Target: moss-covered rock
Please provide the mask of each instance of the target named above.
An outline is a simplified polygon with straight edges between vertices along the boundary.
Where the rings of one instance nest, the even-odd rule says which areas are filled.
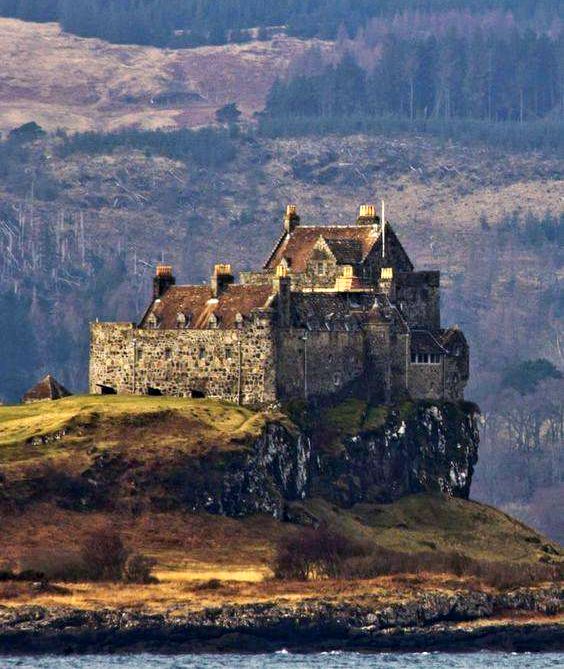
[[[314,451],[317,457],[317,469],[311,491],[345,507],[363,501],[378,502],[390,502],[408,494],[422,492],[439,492],[467,499],[478,450],[477,407],[469,403],[454,403],[407,402],[394,407],[361,407],[357,404],[353,407],[344,406],[333,408],[326,413],[317,434],[313,433]]]

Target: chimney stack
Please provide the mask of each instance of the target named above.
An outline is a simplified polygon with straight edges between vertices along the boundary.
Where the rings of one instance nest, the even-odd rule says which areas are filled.
[[[297,213],[297,205],[287,205],[284,220],[284,228],[287,233],[292,233],[294,229],[298,226],[300,221],[300,217]]]
[[[394,272],[392,267],[381,267],[381,273],[379,283],[379,288],[380,292],[387,295],[392,301],[395,300],[395,289]]]
[[[215,264],[214,270],[211,281],[211,286],[213,297],[217,298],[229,285],[234,283],[234,276],[233,276],[230,264]]]
[[[156,299],[162,297],[171,286],[175,285],[176,281],[172,273],[172,266],[168,265],[158,264],[156,270],[156,274],[153,280],[153,298]]]
[[[371,204],[362,204],[359,209],[359,214],[357,220],[357,224],[362,225],[373,225],[377,223],[378,218],[376,214],[376,209],[375,205]]]

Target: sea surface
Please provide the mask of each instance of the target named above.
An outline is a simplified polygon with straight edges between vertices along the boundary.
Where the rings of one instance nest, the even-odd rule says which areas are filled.
[[[223,669],[227,668],[270,669],[298,668],[303,669],[452,669],[551,669],[564,668],[564,653],[519,654],[513,653],[483,652],[469,654],[433,653],[417,653],[407,654],[391,653],[370,655],[357,653],[337,652],[309,654],[293,654],[282,651],[266,655],[215,655],[211,654],[193,655],[155,655],[151,654],[102,656],[104,655],[21,657],[13,658],[0,656],[0,669],[123,669]]]

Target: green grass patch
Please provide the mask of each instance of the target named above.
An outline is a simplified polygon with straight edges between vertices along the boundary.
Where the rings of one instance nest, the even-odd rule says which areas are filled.
[[[159,422],[177,418],[197,427],[198,438],[205,436],[231,439],[240,442],[259,435],[264,425],[265,415],[239,406],[223,402],[166,397],[126,396],[93,396],[74,396],[57,401],[0,407],[0,461],[27,459],[36,454],[35,443],[44,457],[61,448],[63,442],[66,447],[80,445],[86,440],[84,434],[99,435],[99,444],[112,443],[112,429],[122,434],[130,430],[158,427]],[[158,436],[164,446],[167,442],[167,434]],[[188,442],[194,434],[186,433],[185,438]]]

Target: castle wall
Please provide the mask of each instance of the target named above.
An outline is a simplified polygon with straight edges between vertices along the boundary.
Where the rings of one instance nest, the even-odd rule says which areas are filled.
[[[146,394],[151,388],[166,395],[189,396],[195,391],[208,397],[236,402],[240,399],[244,404],[267,403],[275,400],[275,352],[270,319],[255,319],[240,330],[163,330],[139,329],[130,324],[95,323],[91,327],[90,393],[100,393],[100,385],[108,386],[119,393]]]
[[[364,373],[365,352],[364,347],[364,336],[362,332],[330,331],[312,331],[297,329],[279,330],[278,345],[277,387],[280,399],[305,398],[321,397],[341,392],[348,385],[358,380]]]
[[[388,324],[380,323],[370,323],[365,326],[365,348],[367,359],[366,380],[369,390],[371,399],[376,402],[386,402],[390,401],[391,395],[391,374],[390,357],[391,353],[390,328]]]
[[[444,395],[443,390],[443,362],[435,364],[413,363],[410,362],[408,371],[409,387],[409,392],[411,397],[419,399],[442,399]]]
[[[435,331],[440,328],[440,273],[433,271],[424,271],[422,272],[414,272],[400,273],[396,275],[396,301],[401,307],[401,313],[411,327],[423,328]]]
[[[406,396],[408,388],[409,379],[410,337],[408,333],[398,332],[393,332],[391,339],[391,345],[390,349],[391,353],[390,361],[391,375],[391,390],[392,398],[396,401]]]

